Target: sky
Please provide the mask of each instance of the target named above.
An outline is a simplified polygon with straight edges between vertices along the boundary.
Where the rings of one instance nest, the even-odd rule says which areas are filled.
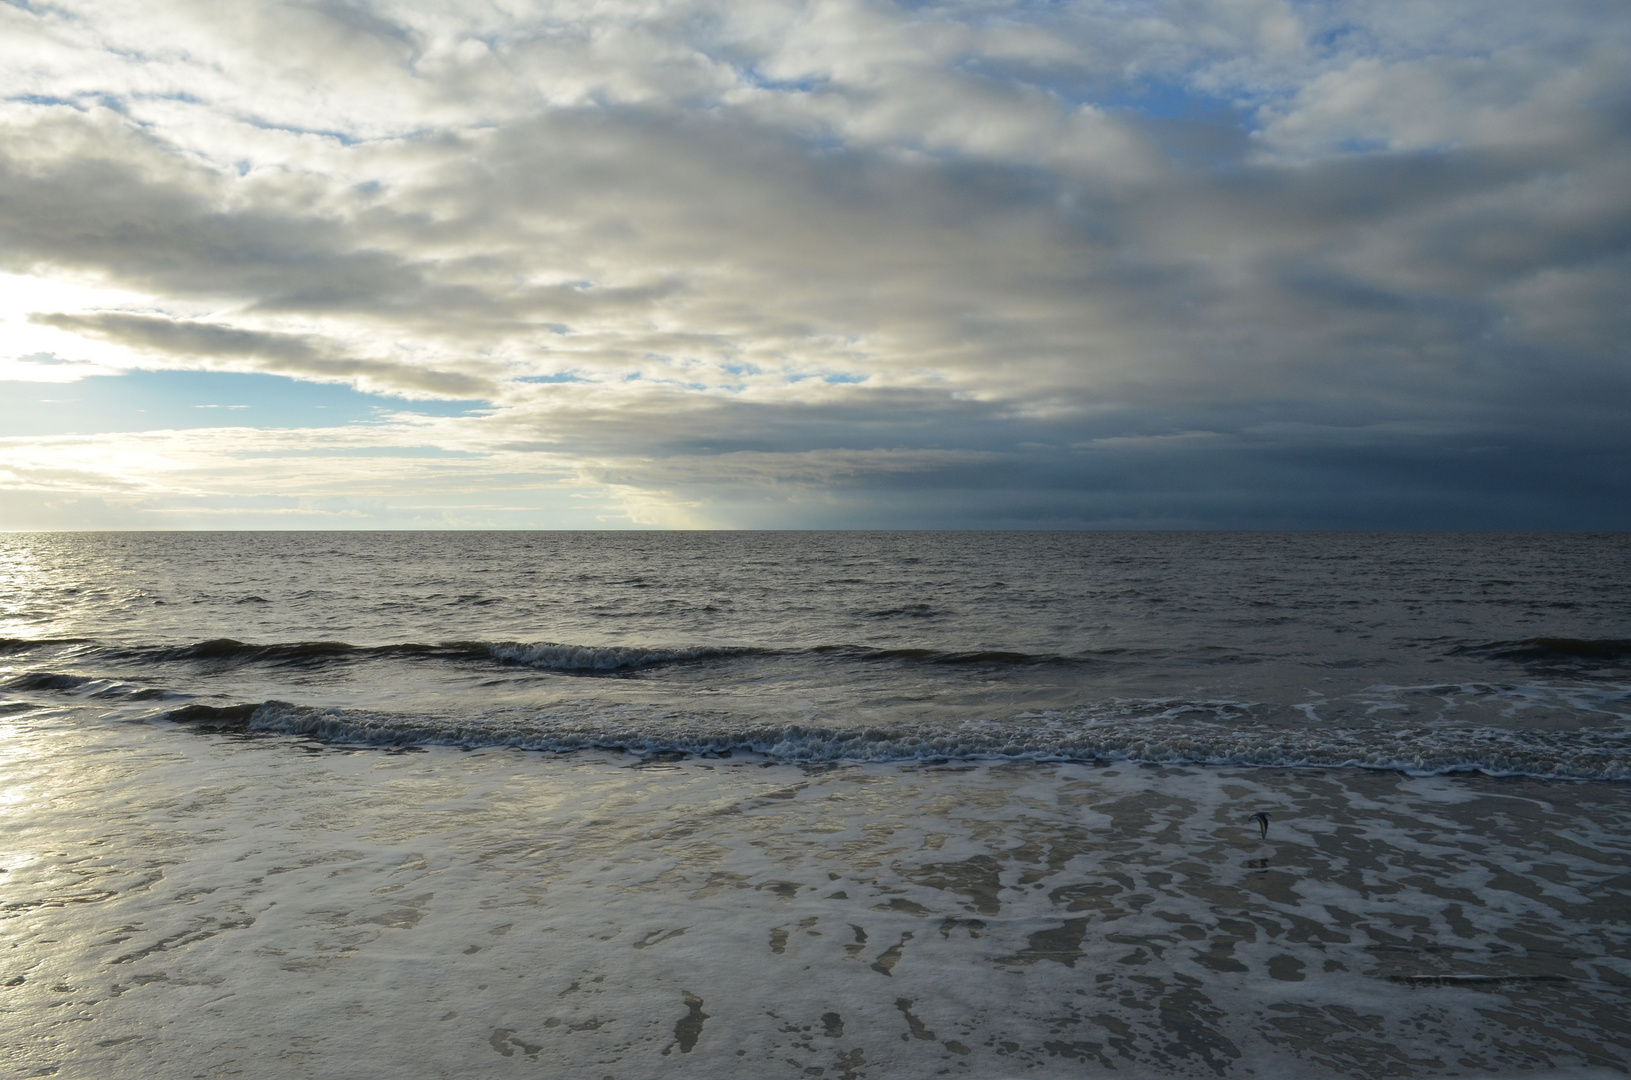
[[[0,0],[0,528],[1235,528],[1631,529],[1631,8],[1621,0],[969,0],[945,3],[448,0]]]

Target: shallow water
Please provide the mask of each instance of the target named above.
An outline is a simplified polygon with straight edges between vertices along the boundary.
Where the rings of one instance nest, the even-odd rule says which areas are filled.
[[[267,737],[190,737],[161,724],[87,725],[65,715],[11,719],[0,752],[6,771],[4,1018],[18,1075],[466,1076],[892,1076],[1145,1075],[1491,1075],[1540,1067],[1626,1070],[1631,1043],[1623,1018],[1631,991],[1631,791],[1626,786],[1345,771],[1022,764],[797,766],[739,760],[648,763],[600,753],[548,756],[509,750],[345,751]],[[1266,843],[1242,812],[1259,807],[1273,817]]]
[[[1623,1075],[1631,1069],[1631,787],[1627,773],[1625,541],[1611,538],[891,536],[734,537],[6,537],[0,704],[0,1043],[13,1075],[738,1077]],[[731,618],[684,612],[690,594],[731,604]],[[1002,590],[970,573],[1002,555]]]

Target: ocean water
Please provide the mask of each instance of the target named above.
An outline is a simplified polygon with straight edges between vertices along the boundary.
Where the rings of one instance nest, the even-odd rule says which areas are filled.
[[[10,534],[0,548],[0,1055],[15,1075],[731,1077],[1625,1075],[1631,1063],[1631,537],[1581,534],[629,533],[244,534]]]

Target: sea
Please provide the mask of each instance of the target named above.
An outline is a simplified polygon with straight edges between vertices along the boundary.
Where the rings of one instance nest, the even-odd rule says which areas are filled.
[[[1631,534],[988,532],[191,532],[0,534],[0,1062],[7,1075],[73,1077],[825,1077],[1608,1077],[1631,1073]]]

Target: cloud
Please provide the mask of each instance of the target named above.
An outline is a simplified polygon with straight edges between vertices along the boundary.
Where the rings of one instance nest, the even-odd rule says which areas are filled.
[[[196,358],[221,361],[246,360],[250,370],[282,375],[348,382],[370,391],[407,396],[482,397],[495,391],[493,381],[462,372],[441,371],[410,363],[354,358],[338,353],[326,343],[296,334],[253,331],[215,324],[118,313],[76,314],[51,313],[34,315],[35,322],[61,329],[97,337],[167,359],[172,364]]]
[[[68,524],[61,509],[78,505],[96,508],[95,527],[148,528],[345,528],[369,524],[402,527],[513,527],[546,518],[566,527],[629,524],[621,506],[576,485],[569,467],[533,456],[520,471],[512,455],[466,456],[438,447],[435,426],[419,417],[323,431],[320,443],[302,429],[259,431],[230,427],[115,434],[0,439],[0,510],[16,528],[61,528]]]
[[[417,435],[468,457],[459,474],[477,492],[537,466],[598,494],[596,515],[685,524],[1156,523],[1621,522],[1612,417],[1631,404],[1622,305],[1631,229],[1631,16],[1607,2],[1373,5],[1282,0],[1079,0],[1046,8],[988,0],[947,7],[847,0],[473,5],[424,2],[91,4],[68,0],[51,6],[0,6],[0,271],[84,292],[83,303],[39,301],[0,352],[11,364],[43,347],[20,326],[83,342],[95,363],[273,372],[407,397],[479,398],[491,409]],[[1531,484],[1529,462],[1555,471],[1500,517],[1502,486]],[[276,457],[303,486],[317,476],[292,450]],[[311,450],[341,436],[304,433]]]

